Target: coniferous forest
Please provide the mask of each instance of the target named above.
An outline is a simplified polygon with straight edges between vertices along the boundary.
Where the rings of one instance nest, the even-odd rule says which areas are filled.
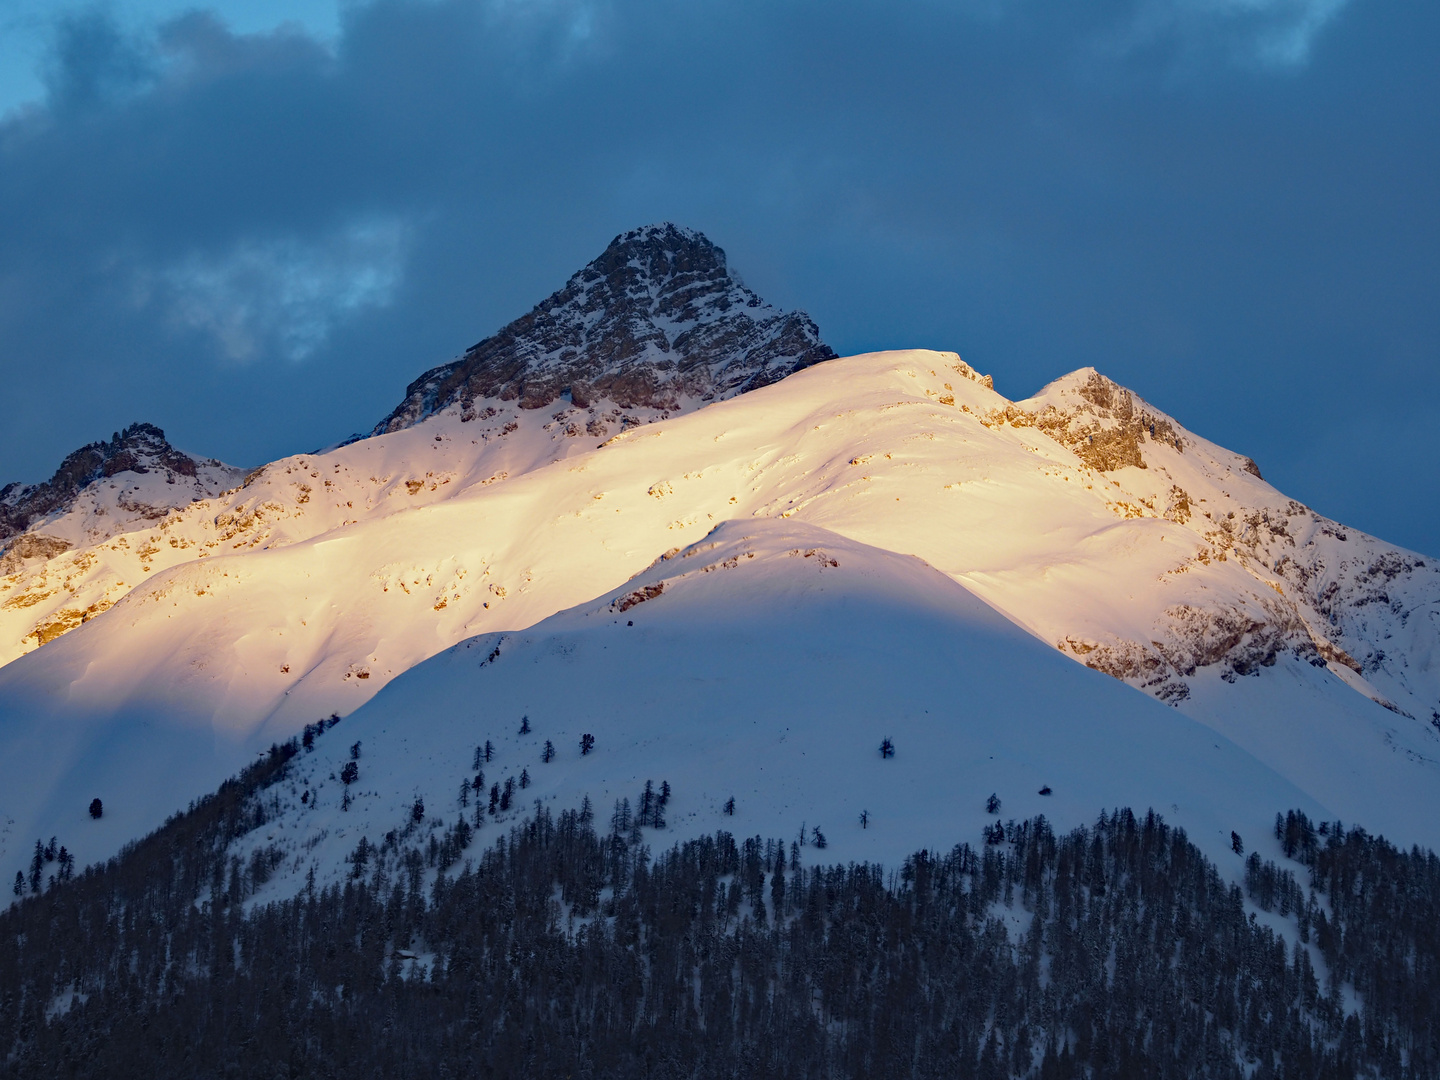
[[[106,864],[59,879],[0,914],[0,1077],[563,1077],[1392,1078],[1440,1077],[1440,859],[1334,823],[1317,824],[1294,812],[1276,819],[1286,861],[1247,860],[1242,886],[1229,883],[1177,828],[1123,809],[1062,836],[1040,819],[994,827],[979,846],[916,854],[899,867],[802,865],[795,843],[721,833],[654,852],[621,807],[607,824],[584,809],[535,813],[507,834],[482,842],[461,817],[451,828],[420,827],[357,847],[345,886],[309,887],[281,903],[252,899],[276,868],[263,849],[241,861],[229,845],[265,821],[264,789],[283,777],[299,748],[292,741]]]

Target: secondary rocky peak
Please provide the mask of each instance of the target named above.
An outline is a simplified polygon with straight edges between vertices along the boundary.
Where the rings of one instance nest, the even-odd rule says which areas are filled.
[[[49,480],[35,485],[9,484],[0,490],[0,542],[24,531],[33,523],[69,507],[79,492],[95,481],[127,472],[138,474],[163,473],[170,482],[182,477],[194,480],[203,466],[219,466],[219,462],[197,458],[176,449],[169,444],[162,429],[150,423],[135,423],[112,435],[112,440],[90,443],[69,454]]]
[[[400,430],[455,404],[465,420],[475,416],[475,401],[490,398],[517,402],[522,409],[541,409],[567,393],[577,407],[606,398],[621,407],[679,408],[684,399],[703,401],[735,396],[837,355],[820,340],[817,325],[803,312],[784,312],[765,303],[729,271],[724,251],[696,231],[665,222],[623,233],[563,287],[524,316],[471,347],[459,360],[428,371],[408,386],[405,400],[374,429],[374,435]]]

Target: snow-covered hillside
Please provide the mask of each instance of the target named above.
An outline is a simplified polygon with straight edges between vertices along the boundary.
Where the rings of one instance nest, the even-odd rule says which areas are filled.
[[[0,670],[0,839],[6,866],[39,835],[70,837],[84,858],[100,856],[206,790],[270,743],[329,713],[350,714],[400,673],[474,635],[521,630],[627,583],[664,553],[685,549],[727,521],[803,523],[884,551],[916,556],[1067,655],[1148,690],[1180,714],[1134,696],[1147,714],[1199,720],[1328,809],[1433,845],[1428,824],[1403,824],[1387,805],[1428,806],[1440,789],[1440,737],[1426,710],[1435,708],[1436,572],[1427,561],[1324,521],[1273,491],[1245,460],[1189,434],[1173,420],[1089,371],[1068,376],[1029,402],[1008,402],[954,354],[914,351],[833,360],[732,399],[600,436],[568,435],[576,408],[465,419],[454,407],[398,432],[273,464],[222,503],[198,504],[142,536],[156,550],[153,575],[102,616]],[[105,798],[106,819],[93,829],[83,811],[92,796]]]
[[[946,850],[961,838],[978,845],[992,792],[1001,798],[1000,819],[1045,814],[1062,827],[1088,823],[1102,806],[1158,807],[1224,866],[1242,862],[1231,850],[1231,830],[1268,849],[1275,808],[1296,806],[1329,819],[1362,807],[1390,823],[1421,805],[1396,795],[1386,807],[1342,789],[1318,793],[1297,787],[1200,723],[1062,658],[921,560],[882,551],[794,520],[729,521],[609,593],[516,633],[484,635],[459,644],[397,678],[371,702],[319,739],[266,801],[272,819],[235,850],[244,864],[261,848],[280,866],[267,895],[294,893],[314,869],[317,886],[352,873],[359,840],[393,866],[465,817],[485,838],[544,802],[559,811],[589,798],[599,822],[608,824],[620,799],[639,814],[648,781],[657,794],[669,783],[663,829],[642,829],[654,846],[718,830],[799,840],[814,861],[878,860],[893,866],[922,845]],[[491,813],[491,788],[503,799]]]

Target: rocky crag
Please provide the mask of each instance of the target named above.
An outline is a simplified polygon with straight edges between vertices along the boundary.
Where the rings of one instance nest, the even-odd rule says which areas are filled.
[[[1037,429],[1067,448],[1112,486],[1108,504],[1117,517],[1171,522],[1193,536],[1191,551],[1164,573],[1166,589],[1155,594],[1154,620],[1142,633],[1064,634],[1057,646],[1088,665],[1177,704],[1189,695],[1189,681],[1203,668],[1217,669],[1228,682],[1274,665],[1285,652],[1331,670],[1353,688],[1394,712],[1440,725],[1440,705],[1429,663],[1440,606],[1440,569],[1428,560],[1328,519],[1263,483],[1257,463],[1194,436],[1168,416],[1091,368],[1060,379],[1032,400],[1008,405],[986,417],[990,425]]]
[[[122,511],[121,517],[157,518],[176,507],[188,504],[199,495],[213,494],[217,479],[222,486],[237,478],[240,472],[212,459],[200,458],[176,449],[168,442],[162,429],[149,423],[135,423],[112,435],[112,440],[92,442],[69,454],[49,480],[31,485],[12,483],[0,490],[0,574],[11,573],[22,563],[33,558],[50,558],[73,546],[73,540],[44,534],[35,530],[75,509],[82,494],[102,480],[121,478],[130,483],[141,477],[162,481],[172,492],[146,482],[147,502],[109,508]]]
[[[426,372],[408,386],[405,400],[372,431],[375,435],[399,431],[451,406],[458,406],[462,419],[474,419],[479,400],[516,401],[521,409],[541,409],[568,395],[571,404],[582,409],[606,399],[621,409],[677,410],[685,399],[703,402],[732,396],[776,381],[793,372],[837,356],[819,337],[817,326],[804,312],[783,312],[767,304],[729,272],[724,251],[696,231],[666,223],[633,230],[616,237],[605,251],[533,310],[467,350],[460,359]]]

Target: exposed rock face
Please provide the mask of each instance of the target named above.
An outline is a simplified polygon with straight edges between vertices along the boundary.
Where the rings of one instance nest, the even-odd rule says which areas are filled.
[[[81,491],[95,481],[125,472],[140,474],[159,472],[172,482],[181,477],[194,480],[203,466],[219,466],[218,462],[197,458],[171,447],[160,428],[148,423],[136,423],[114,434],[110,442],[99,441],[84,446],[67,456],[50,480],[34,485],[10,484],[0,490],[0,543],[25,531],[32,524],[70,506]],[[68,544],[51,538],[30,537],[27,541],[27,556],[43,554],[39,549],[45,540],[63,545],[56,551],[63,551]]]
[[[1035,426],[1070,449],[1089,467],[1102,472],[1133,466],[1143,469],[1147,467],[1141,445],[1148,439],[1184,451],[1179,432],[1169,419],[1138,405],[1133,394],[1096,371],[1088,370],[1086,380],[1076,388],[1075,394],[1080,400],[1068,408],[1049,403],[1039,412],[1012,405],[1005,409],[1003,419],[1014,426]],[[1258,477],[1258,469],[1250,462],[1251,471]]]
[[[678,408],[682,399],[722,399],[774,382],[799,369],[837,356],[820,338],[816,324],[802,312],[783,312],[766,304],[728,272],[724,252],[699,233],[667,223],[634,230],[617,237],[602,254],[528,314],[470,348],[458,361],[429,370],[407,388],[406,399],[372,431],[374,435],[404,429],[456,403],[464,420],[474,418],[477,399],[517,400],[521,408],[539,410],[568,392],[573,404],[583,407],[604,398],[623,408]]]

